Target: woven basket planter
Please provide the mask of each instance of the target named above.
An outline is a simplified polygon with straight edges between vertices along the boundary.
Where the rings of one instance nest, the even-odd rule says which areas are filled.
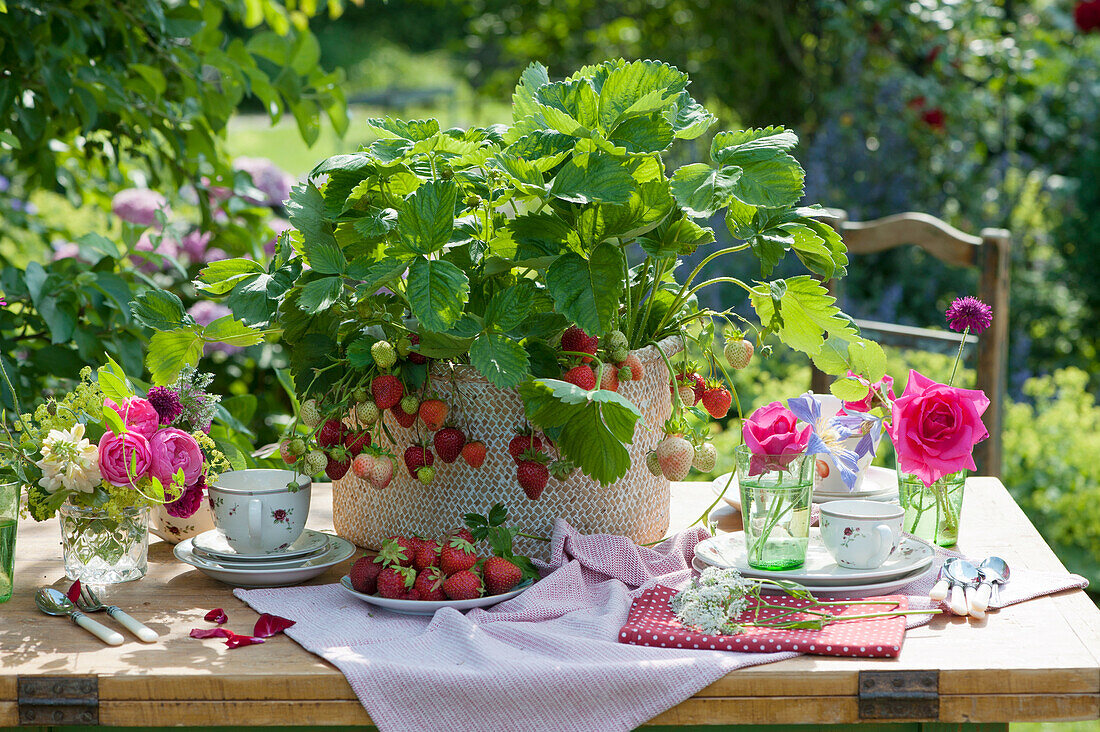
[[[639,543],[662,538],[669,524],[669,481],[651,474],[644,458],[663,436],[662,426],[672,413],[668,371],[655,346],[635,351],[646,370],[643,380],[623,382],[618,393],[636,405],[641,413],[629,450],[632,466],[619,482],[604,487],[578,470],[564,482],[552,478],[538,501],[530,501],[516,481],[516,466],[506,449],[516,427],[526,424],[523,404],[517,391],[496,389],[470,366],[457,366],[453,372],[437,365],[432,375],[432,390],[461,413],[459,423],[473,439],[482,439],[489,450],[483,466],[473,470],[461,458],[449,465],[436,458],[436,478],[427,487],[409,475],[401,458],[406,447],[416,442],[418,433],[431,437],[420,422],[405,430],[387,413],[385,423],[398,444],[392,448],[398,459],[393,481],[385,490],[377,491],[350,471],[334,484],[334,523],[337,533],[363,547],[377,550],[387,537],[397,534],[436,537],[462,525],[465,512],[486,513],[494,503],[503,503],[509,509],[509,522],[534,535],[549,536],[554,519],[561,517],[583,533],[607,533],[625,535]],[[517,552],[545,557],[546,544],[522,539],[517,541]],[[681,350],[681,341],[673,336],[660,344],[669,357]]]

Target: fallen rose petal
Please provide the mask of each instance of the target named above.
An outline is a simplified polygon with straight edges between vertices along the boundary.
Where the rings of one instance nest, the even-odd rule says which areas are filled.
[[[190,637],[198,639],[203,639],[217,637],[229,638],[233,636],[232,632],[225,628],[217,627],[219,628],[199,629],[198,628],[190,630]]]
[[[226,641],[225,645],[230,648],[234,648],[256,644],[261,644],[265,642],[263,638],[230,633],[230,634]]]
[[[204,617],[204,620],[220,624],[227,622],[228,618],[223,609],[219,608],[215,608],[207,613]]]
[[[295,622],[286,618],[266,613],[263,613],[258,619],[254,628],[253,635],[261,638],[265,638],[273,636],[296,624]]]
[[[68,599],[75,604],[77,602],[81,589],[81,584],[79,580],[76,580],[70,587],[66,593]]]

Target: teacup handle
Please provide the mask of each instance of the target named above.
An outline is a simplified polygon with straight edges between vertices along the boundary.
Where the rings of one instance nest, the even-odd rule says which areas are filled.
[[[262,500],[254,498],[249,500],[248,505],[248,529],[250,544],[254,547],[258,547],[262,545]]]
[[[879,566],[884,562],[893,550],[894,542],[894,535],[890,527],[884,524],[880,524],[875,527],[875,532],[878,539],[878,548],[875,554],[873,562],[874,566]]]

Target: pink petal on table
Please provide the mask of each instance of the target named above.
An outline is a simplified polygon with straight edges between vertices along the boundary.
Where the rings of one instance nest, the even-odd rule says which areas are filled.
[[[204,617],[204,620],[220,624],[227,622],[228,618],[223,609],[219,608],[215,608],[207,613]]]
[[[263,613],[258,619],[254,628],[254,636],[265,638],[275,635],[296,624],[295,622],[286,618],[266,613]]]
[[[198,639],[203,639],[217,637],[229,638],[233,636],[232,632],[224,628],[217,627],[219,628],[201,629],[192,629],[190,632],[190,637]]]
[[[68,599],[75,604],[80,594],[81,588],[81,584],[79,580],[76,580],[70,587],[66,593]]]
[[[230,648],[234,648],[252,645],[255,644],[261,644],[265,642],[263,638],[235,634],[231,633],[224,644]]]

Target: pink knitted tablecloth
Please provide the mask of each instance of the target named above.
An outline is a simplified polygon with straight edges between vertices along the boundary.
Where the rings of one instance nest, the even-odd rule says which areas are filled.
[[[701,527],[687,530],[654,549],[639,547],[621,536],[582,536],[564,521],[556,522],[546,576],[523,594],[489,609],[462,613],[445,608],[431,617],[397,615],[359,601],[336,585],[234,591],[237,596],[256,610],[294,619],[297,623],[285,633],[341,670],[376,725],[383,731],[448,729],[456,732],[518,729],[549,730],[629,730],[685,700],[734,669],[795,657],[798,653],[754,653],[645,647],[617,642],[635,596],[657,584],[680,589],[690,580],[694,544],[708,535]],[[1018,571],[1002,594],[1002,605],[1084,584],[1083,578],[1066,575],[1052,576]],[[931,579],[897,593],[911,595],[910,607],[927,607]],[[927,622],[927,617],[913,617],[909,627]]]

